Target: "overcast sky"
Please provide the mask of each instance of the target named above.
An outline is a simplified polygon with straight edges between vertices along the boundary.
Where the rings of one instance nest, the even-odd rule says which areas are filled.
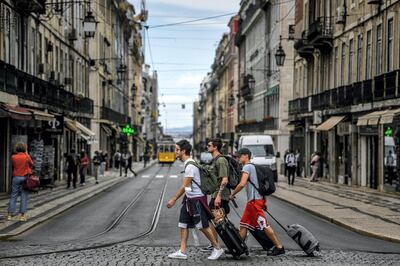
[[[216,47],[224,32],[229,31],[227,26],[230,16],[192,23],[192,25],[152,28],[152,26],[179,22],[194,19],[233,13],[238,11],[240,0],[147,0],[147,7],[149,14],[148,22],[151,51],[153,60],[151,60],[148,41],[146,37],[146,63],[152,65],[154,69],[158,71],[159,83],[159,103],[165,103],[166,107],[160,106],[160,122],[169,128],[192,126],[193,101],[197,98],[201,81],[209,71],[214,58]],[[140,0],[131,0],[138,13],[140,8]],[[186,105],[185,109],[180,108],[182,104]]]

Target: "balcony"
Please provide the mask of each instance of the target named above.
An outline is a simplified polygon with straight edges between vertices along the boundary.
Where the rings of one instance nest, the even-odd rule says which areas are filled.
[[[332,49],[333,39],[333,25],[332,21],[333,21],[332,17],[319,17],[319,18],[310,24],[309,26],[307,35],[307,39],[311,45],[318,49],[322,52],[328,51]]]
[[[381,74],[383,75],[375,76],[374,79],[374,100],[383,100],[384,96],[385,82],[385,74]]]
[[[363,91],[363,101],[361,102],[365,103],[372,102],[373,100],[373,94],[372,79],[368,79],[370,80],[366,80],[362,81]]]
[[[385,74],[385,99],[391,99],[395,97],[396,93],[396,81],[398,77],[398,75],[400,79],[399,71],[397,69],[396,71],[392,71]]]
[[[101,118],[104,119],[111,121],[117,124],[123,125],[123,124],[127,123],[128,119],[127,119],[128,117],[107,107],[101,107]]]
[[[93,101],[88,98],[80,98],[61,87],[53,84],[15,68],[14,66],[7,64],[0,60],[0,90],[8,93],[17,95],[21,99],[27,100],[46,105],[47,108],[55,112],[60,112],[60,110],[68,112],[78,112],[90,114],[93,114]]]
[[[244,121],[236,127],[236,131],[244,133],[249,132],[263,132],[266,130],[274,130],[278,129],[278,119],[273,117],[266,117],[263,121],[259,122],[255,121]]]
[[[14,0],[15,4],[15,7],[21,11],[23,13],[28,15],[28,14],[32,13],[45,14],[46,10],[45,4],[46,0]]]
[[[356,105],[361,104],[363,99],[362,82],[357,82],[353,84],[353,104]]]
[[[294,46],[294,47],[299,55],[301,57],[308,60],[309,59],[313,58],[313,54],[314,48],[308,41],[306,38],[307,34],[307,32],[305,31],[303,31],[302,36],[302,38],[295,41]]]

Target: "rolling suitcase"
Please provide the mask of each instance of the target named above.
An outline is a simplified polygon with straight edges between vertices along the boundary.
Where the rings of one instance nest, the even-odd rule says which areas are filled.
[[[216,230],[218,234],[224,243],[230,254],[236,259],[240,257],[240,256],[244,254],[248,255],[248,249],[246,244],[241,240],[238,229],[225,217],[225,215],[216,217],[215,212],[213,211],[215,218],[213,221]],[[222,210],[221,208],[217,210]]]
[[[255,229],[257,230],[249,230],[252,235],[257,241],[265,251],[267,251],[271,249],[274,245],[273,243],[268,237],[263,230]]]
[[[312,233],[303,226],[296,224],[288,225],[286,229],[278,220],[267,211],[267,212],[272,219],[276,221],[281,228],[297,243],[308,256],[314,256],[314,251],[318,251],[320,250],[319,245],[319,241],[314,237]]]

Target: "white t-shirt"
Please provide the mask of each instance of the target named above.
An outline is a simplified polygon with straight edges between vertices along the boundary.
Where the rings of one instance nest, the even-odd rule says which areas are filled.
[[[183,178],[188,177],[190,177],[200,185],[201,185],[200,173],[199,169],[195,166],[191,164],[188,164],[189,161],[194,162],[196,162],[191,158],[190,158],[184,162],[184,165],[185,169]],[[189,191],[185,190],[185,195],[186,193],[187,198],[192,198],[204,196],[200,188],[196,183],[192,181],[191,184],[191,191]]]

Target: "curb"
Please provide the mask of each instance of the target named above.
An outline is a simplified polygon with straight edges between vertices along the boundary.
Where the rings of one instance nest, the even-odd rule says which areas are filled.
[[[66,203],[61,203],[54,207],[38,215],[33,221],[29,221],[22,224],[18,227],[5,234],[0,234],[0,240],[6,240],[21,234],[46,221],[60,214],[85,201],[114,186],[118,184],[123,181],[127,180],[129,178],[121,177],[117,177],[116,180],[111,180],[106,184],[96,190],[96,189],[89,193],[82,195],[77,195],[70,203],[64,204]],[[147,166],[136,171],[138,174],[150,168],[155,165],[158,161],[153,161]]]
[[[374,233],[351,226],[347,223],[343,222],[339,220],[320,213],[302,205],[288,200],[281,196],[277,196],[275,193],[273,196],[274,197],[285,202],[290,204],[314,215],[318,217],[345,228],[352,231],[360,234],[363,235],[376,238],[387,241],[395,243],[400,243],[400,239],[396,238],[389,237]]]

